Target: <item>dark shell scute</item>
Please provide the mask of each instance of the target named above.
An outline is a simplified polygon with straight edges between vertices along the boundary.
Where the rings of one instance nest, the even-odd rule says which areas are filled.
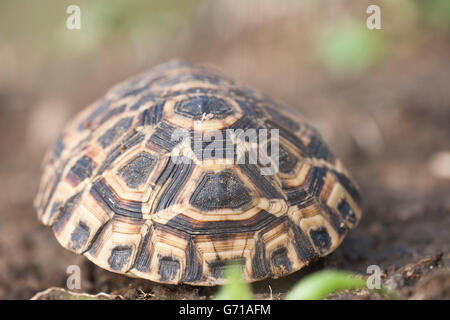
[[[122,270],[124,267],[128,262],[131,256],[132,252],[132,247],[130,246],[118,246],[114,248],[113,248],[111,252],[111,254],[108,260],[108,263],[112,270]]]
[[[127,131],[131,126],[133,118],[132,117],[128,117],[120,120],[111,128],[104,133],[98,140],[104,149],[105,148],[112,144],[115,141]]]
[[[81,220],[71,235],[71,240],[72,248],[73,250],[77,250],[83,247],[88,239],[89,239],[90,234],[90,230],[88,226],[82,221]]]
[[[242,181],[231,171],[223,171],[218,173],[212,172],[206,173],[191,197],[190,202],[193,206],[203,211],[209,211],[226,208],[236,209],[244,207],[253,201],[249,190],[244,185]]]
[[[162,281],[169,281],[175,279],[175,278],[180,271],[180,262],[177,260],[173,258],[169,257],[161,257],[160,259],[158,272],[159,272],[161,278],[159,279]]]
[[[321,253],[325,253],[326,252],[330,249],[331,245],[331,239],[326,228],[322,227],[320,227],[320,228],[312,230],[309,232],[314,244],[316,248],[318,248]]]
[[[125,165],[119,169],[118,174],[125,182],[129,187],[134,189],[146,182],[156,163],[156,159],[154,157],[147,153],[142,152],[135,157],[131,160]]]
[[[186,99],[178,102],[175,107],[175,112],[185,117],[197,120],[201,120],[204,114],[212,114],[212,119],[222,119],[233,113],[234,111],[233,107],[228,103],[224,100],[213,96],[204,95]]]
[[[290,272],[292,269],[292,264],[287,254],[287,250],[285,247],[281,247],[272,252],[271,259],[271,261],[274,267],[282,269],[286,272]]]

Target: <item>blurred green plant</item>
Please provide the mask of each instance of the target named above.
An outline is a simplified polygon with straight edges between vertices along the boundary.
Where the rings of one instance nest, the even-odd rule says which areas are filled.
[[[183,25],[194,11],[200,0],[187,0],[177,1],[173,0],[163,1],[150,1],[144,2],[136,0],[109,0],[107,1],[84,1],[80,3],[82,15],[82,32],[75,33],[60,28],[59,40],[64,48],[72,48],[75,46],[81,52],[89,52],[106,42],[120,41],[127,40],[131,42],[131,46],[144,47],[142,46],[151,47],[157,44],[157,40],[163,39]]]
[[[367,278],[348,272],[328,269],[316,272],[307,276],[295,285],[291,291],[286,295],[285,300],[318,300],[323,299],[332,294],[348,290],[367,289]],[[243,281],[242,268],[233,264],[228,270],[227,275],[228,281],[219,291],[214,298],[216,300],[248,300],[252,299],[253,295],[249,284]],[[372,289],[380,294],[388,297],[392,299],[402,299],[397,294],[383,287],[380,289]]]
[[[346,290],[362,289],[366,288],[366,280],[361,277],[359,277],[354,274],[342,271],[332,270],[323,270],[325,271],[320,271],[307,276],[294,286],[285,299],[288,300],[320,300],[333,293]]]
[[[99,1],[79,0],[73,2],[61,1],[41,0],[43,1],[0,1],[0,36],[4,43],[9,43],[27,48],[36,48],[33,52],[33,56],[40,55],[44,58],[53,57],[63,57],[72,58],[82,54],[91,54],[106,44],[111,44],[124,47],[132,51],[134,46],[150,50],[161,44],[156,40],[165,39],[170,42],[172,34],[183,28],[195,12],[202,0],[168,0],[164,1],[154,0],[149,1],[131,0],[103,0]],[[75,31],[66,29],[66,20],[70,15],[65,11],[70,4],[79,5],[81,12],[81,29]]]
[[[425,23],[435,28],[441,29],[448,32],[450,31],[450,0],[425,0],[427,1],[419,0],[414,0],[420,10]]]
[[[323,35],[319,37],[318,44],[319,55],[323,64],[333,72],[344,74],[357,73],[363,71],[377,63],[382,58],[388,43],[380,30],[367,30],[365,23],[355,21],[350,19],[337,22],[331,29],[325,31]]]
[[[221,288],[214,298],[216,300],[251,300],[253,297],[253,295],[249,284],[243,280],[242,267],[236,264],[232,264],[227,270],[227,276],[228,282],[224,285]]]

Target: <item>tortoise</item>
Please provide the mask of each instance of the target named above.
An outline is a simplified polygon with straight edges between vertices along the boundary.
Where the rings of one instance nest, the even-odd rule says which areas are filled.
[[[277,278],[295,272],[318,258],[329,254],[337,248],[349,230],[356,226],[361,216],[359,191],[339,159],[335,157],[316,129],[301,116],[254,90],[238,84],[215,71],[186,62],[169,61],[113,87],[104,96],[81,112],[68,124],[44,158],[43,173],[35,204],[39,220],[45,225],[51,226],[58,241],[65,248],[86,257],[98,266],[110,271],[162,283],[211,286],[227,282],[224,275],[230,263],[240,264],[245,280],[251,282],[268,278]],[[278,152],[278,160],[271,175],[266,172],[269,150]],[[243,134],[253,131],[267,131],[266,139],[251,140]],[[257,159],[253,158],[255,148],[263,149],[263,143],[268,151]]]

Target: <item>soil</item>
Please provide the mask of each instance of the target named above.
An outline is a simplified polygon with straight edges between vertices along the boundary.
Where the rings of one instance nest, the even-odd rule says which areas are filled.
[[[450,47],[445,37],[432,37],[417,43],[405,43],[408,54],[392,53],[378,65],[360,74],[340,77],[330,74],[308,57],[292,50],[308,39],[307,33],[298,36],[291,22],[276,21],[263,27],[250,27],[222,41],[214,41],[214,34],[204,35],[204,39],[189,38],[189,44],[167,46],[167,52],[145,62],[146,66],[176,57],[216,67],[231,77],[286,103],[302,113],[316,125],[359,184],[363,201],[363,219],[334,253],[285,278],[263,281],[252,284],[256,297],[264,299],[280,299],[299,280],[310,272],[327,268],[335,268],[365,274],[369,265],[380,265],[385,284],[406,298],[417,299],[450,299],[450,179],[444,174],[450,164],[439,165],[434,159],[441,153],[450,152],[450,61],[448,57]],[[107,87],[142,69],[144,64],[132,62],[123,51],[116,50],[117,57],[111,56],[108,63],[93,55],[66,67],[54,63],[44,68],[48,73],[40,73],[29,81],[16,80],[0,85],[0,299],[28,299],[38,292],[51,287],[65,287],[68,265],[80,265],[83,292],[95,294],[103,292],[129,299],[210,299],[218,288],[163,285],[110,273],[97,267],[81,256],[74,255],[60,247],[50,229],[38,224],[32,204],[40,178],[40,165],[44,152],[66,121],[90,102],[102,95]],[[341,293],[330,298],[336,299],[383,299],[369,291]],[[76,76],[69,72],[77,68]],[[206,50],[205,43],[212,46]],[[92,71],[95,62],[98,68]]]

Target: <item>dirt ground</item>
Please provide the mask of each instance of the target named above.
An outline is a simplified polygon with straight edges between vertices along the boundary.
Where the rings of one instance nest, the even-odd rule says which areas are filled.
[[[147,67],[174,57],[216,67],[227,75],[299,110],[317,126],[335,153],[341,158],[360,186],[363,203],[363,218],[361,224],[349,234],[340,247],[332,254],[285,278],[254,283],[253,287],[257,297],[279,299],[300,279],[307,273],[329,267],[365,274],[368,265],[379,265],[383,271],[384,283],[409,299],[450,299],[450,194],[449,161],[445,159],[450,152],[450,47],[448,35],[426,37],[417,42],[399,42],[379,64],[359,74],[341,77],[330,74],[310,57],[297,49],[310,43],[312,37],[299,19],[275,16],[262,26],[257,21],[224,38],[219,38],[213,29],[199,32],[201,14],[183,34],[183,38],[165,46],[154,56],[142,62],[137,62],[127,56],[127,49],[106,47],[67,66],[55,61],[30,75],[24,55],[16,59],[14,76],[0,85],[0,299],[28,299],[38,292],[50,287],[65,287],[67,266],[75,264],[81,267],[82,291],[95,294],[101,292],[117,294],[130,299],[209,299],[218,288],[162,285],[114,274],[100,269],[83,257],[72,254],[59,246],[50,229],[38,224],[32,204],[40,178],[40,165],[44,152],[66,121],[86,105],[102,95],[109,86]],[[367,292],[337,294],[336,299],[375,299],[382,298]]]

